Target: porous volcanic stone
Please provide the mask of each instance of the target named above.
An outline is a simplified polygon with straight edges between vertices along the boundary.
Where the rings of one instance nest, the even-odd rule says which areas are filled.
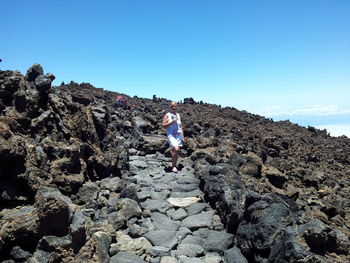
[[[248,263],[247,259],[244,257],[239,248],[235,247],[234,247],[230,249],[225,251],[224,254],[224,262],[227,263]]]
[[[180,223],[179,221],[174,221],[165,215],[157,212],[156,212],[152,214],[151,218],[153,225],[157,228],[155,229],[162,230],[175,231],[179,229]]]
[[[168,256],[164,256],[163,258],[162,256],[160,263],[177,263],[177,261],[175,257]]]
[[[182,243],[184,244],[179,244],[178,248],[177,246],[176,254],[179,258],[179,256],[196,257],[200,256],[204,253],[204,249],[200,245],[187,243]]]
[[[109,262],[112,263],[146,263],[140,257],[132,253],[125,251],[121,251],[111,257]]]
[[[129,236],[121,232],[117,232],[117,238],[116,236],[117,243],[111,245],[110,249],[110,253],[113,255],[117,253],[119,251],[127,251],[140,256],[140,255],[145,254],[144,253],[147,249],[152,247],[151,243],[145,238],[143,237],[136,238],[132,238]]]
[[[148,253],[154,256],[158,257],[159,256],[163,256],[161,257],[169,255],[170,251],[170,249],[166,247],[162,246],[154,246],[152,247],[151,247],[147,249],[147,253]]]
[[[193,232],[194,237],[199,237],[201,240],[201,245],[206,251],[221,252],[222,252],[226,250],[230,247],[233,242],[234,237],[232,234],[228,233],[225,231],[219,231],[211,230],[203,228]]]
[[[178,241],[178,233],[177,231],[157,230],[153,230],[155,231],[151,231],[145,234],[145,237],[155,246],[164,246],[169,248],[173,248],[177,243]]]
[[[208,211],[206,212],[201,212],[200,214],[194,215],[189,216],[183,220],[182,221],[183,226],[187,227],[190,229],[195,229],[203,227],[208,227],[211,225],[212,221],[212,217],[214,214],[214,212],[212,211]]]
[[[40,222],[40,231],[44,234],[51,234],[61,236],[68,234],[69,230],[69,224],[72,213],[70,206],[72,205],[72,201],[67,197],[61,194],[59,190],[52,188],[46,187],[42,187],[37,193],[35,199],[35,206],[37,209]],[[59,224],[56,223],[59,222]]]
[[[203,261],[201,259],[197,258],[191,258],[184,256],[179,258],[179,263],[203,263]]]

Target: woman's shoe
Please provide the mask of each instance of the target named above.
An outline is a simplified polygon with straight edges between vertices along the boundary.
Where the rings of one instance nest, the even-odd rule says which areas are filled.
[[[176,167],[173,167],[172,170],[172,172],[177,173],[178,171]]]

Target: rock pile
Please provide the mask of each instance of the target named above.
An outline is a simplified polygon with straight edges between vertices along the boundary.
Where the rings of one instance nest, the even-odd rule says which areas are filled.
[[[54,75],[45,73],[40,65],[34,64],[24,76],[15,71],[0,71],[0,262],[124,262],[180,262],[202,262],[206,263],[235,262],[349,262],[350,210],[349,202],[350,186],[350,140],[345,137],[332,138],[325,132],[312,127],[304,128],[286,121],[278,122],[232,108],[224,108],[188,99],[179,105],[188,143],[182,150],[181,169],[177,174],[168,172],[169,152],[160,123],[169,102],[164,99],[145,99],[123,95],[135,106],[131,111],[113,108],[113,101],[118,94],[95,88],[87,83],[78,84],[73,82],[57,87],[51,87]]]

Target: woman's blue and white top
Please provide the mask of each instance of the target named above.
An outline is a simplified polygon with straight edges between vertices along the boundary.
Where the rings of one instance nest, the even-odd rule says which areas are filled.
[[[175,136],[178,135],[182,135],[182,129],[180,115],[177,113],[173,113],[169,112],[166,114],[169,120],[173,120],[173,119],[177,118],[177,122],[175,122],[169,125],[166,130],[168,136],[171,135]]]

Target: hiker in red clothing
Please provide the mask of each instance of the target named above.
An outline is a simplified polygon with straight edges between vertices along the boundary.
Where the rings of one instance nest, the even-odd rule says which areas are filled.
[[[118,96],[117,97],[115,101],[115,107],[117,108],[121,108],[125,110],[127,109],[127,99],[124,97],[120,95]]]

